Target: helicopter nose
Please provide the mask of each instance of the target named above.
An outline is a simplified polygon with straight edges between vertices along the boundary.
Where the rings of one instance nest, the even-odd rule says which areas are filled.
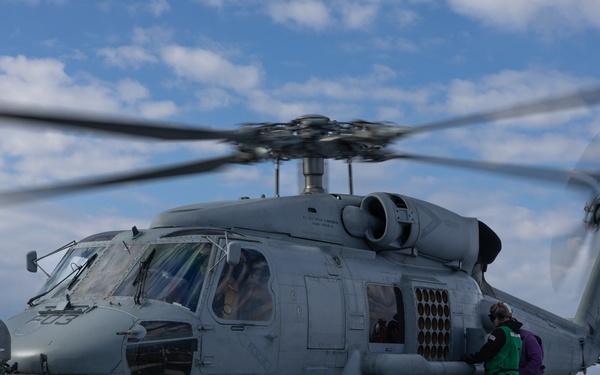
[[[93,308],[68,311],[36,311],[32,310],[17,316],[7,322],[12,338],[12,352],[10,364],[18,363],[18,372],[36,374],[61,373],[61,374],[110,373],[120,364],[123,358],[123,345],[124,335],[117,333],[127,331],[133,326],[134,317],[121,311],[101,308]]]

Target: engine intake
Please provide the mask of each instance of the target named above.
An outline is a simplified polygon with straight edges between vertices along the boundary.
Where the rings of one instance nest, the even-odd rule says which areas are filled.
[[[361,202],[359,207],[353,206],[348,206],[343,209],[342,218],[346,231],[353,236],[366,239],[371,248],[377,251],[412,248],[417,249],[418,253],[446,261],[463,261],[468,257],[473,260],[478,258],[480,243],[499,243],[497,236],[490,230],[485,233],[485,238],[479,238],[480,222],[476,219],[463,217],[443,208],[424,201],[401,195],[377,192],[367,195]]]

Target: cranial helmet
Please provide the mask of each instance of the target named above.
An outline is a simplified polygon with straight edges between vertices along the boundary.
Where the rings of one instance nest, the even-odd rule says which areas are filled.
[[[506,318],[512,318],[512,312],[509,306],[506,304],[502,302],[498,302],[496,303],[490,307],[490,312],[488,316],[492,322],[497,318],[500,320],[502,320]]]

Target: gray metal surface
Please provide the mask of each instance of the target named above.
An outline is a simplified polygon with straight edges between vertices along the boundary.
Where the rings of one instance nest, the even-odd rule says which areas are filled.
[[[596,321],[585,318],[570,322],[493,288],[485,295],[478,273],[481,247],[479,228],[475,219],[464,218],[425,202],[394,194],[378,193],[366,197],[322,195],[236,201],[223,205],[212,203],[171,210],[156,217],[152,228],[95,236],[66,250],[67,264],[78,264],[77,272],[49,293],[33,299],[30,308],[6,322],[12,339],[12,354],[7,366],[16,366],[20,373],[44,374],[120,373],[247,374],[391,374],[396,372],[446,374],[468,374],[477,370],[459,359],[482,344],[484,332],[492,330],[486,315],[488,307],[499,299],[512,305],[516,317],[544,339],[546,374],[574,373],[594,363],[600,352]],[[595,285],[581,307],[584,312],[600,308]],[[347,216],[341,214],[350,208],[364,212]],[[396,209],[373,209],[390,204],[396,205]],[[392,320],[401,325],[393,332]],[[283,221],[281,207],[287,207]]]

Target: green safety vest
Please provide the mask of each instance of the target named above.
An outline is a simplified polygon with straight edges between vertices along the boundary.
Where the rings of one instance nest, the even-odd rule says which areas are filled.
[[[484,363],[485,371],[485,375],[519,375],[518,367],[522,345],[521,339],[519,334],[514,332],[507,326],[499,326],[498,328],[502,329],[506,336],[506,342],[494,357],[493,357]]]

